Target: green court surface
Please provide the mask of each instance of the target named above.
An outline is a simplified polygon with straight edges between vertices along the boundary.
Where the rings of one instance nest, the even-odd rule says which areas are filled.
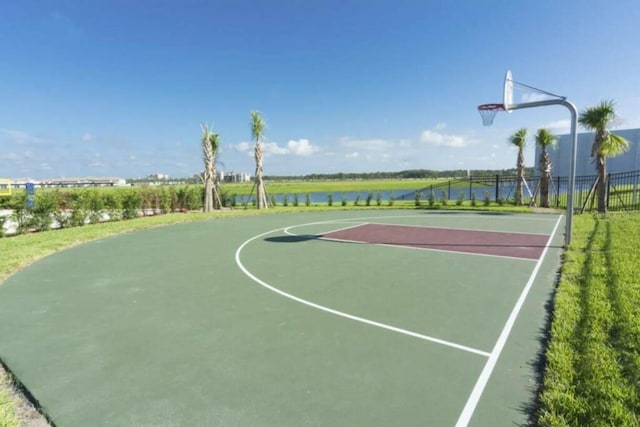
[[[535,369],[545,317],[561,255],[564,217],[555,215],[369,210],[255,216],[179,225],[121,235],[71,248],[38,261],[0,285],[0,359],[33,395],[56,426],[206,425],[211,426],[451,426],[456,425],[509,426],[527,423],[526,407],[534,401]],[[497,231],[522,240],[522,247],[529,244],[526,236],[545,236],[539,259],[486,255],[480,243],[476,253],[318,238],[325,233],[359,228],[363,224],[415,226],[416,232],[426,228],[446,233],[474,230]]]

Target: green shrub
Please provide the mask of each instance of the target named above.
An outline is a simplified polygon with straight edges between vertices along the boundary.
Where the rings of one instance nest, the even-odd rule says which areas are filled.
[[[103,193],[98,191],[97,189],[89,189],[85,195],[86,199],[88,215],[87,218],[90,223],[97,223],[101,221],[104,208],[104,200]]]
[[[180,202],[182,210],[200,210],[203,208],[204,200],[204,186],[200,185],[188,185],[184,187],[182,194],[183,194],[183,200]]]
[[[124,192],[122,200],[123,211],[122,215],[123,219],[134,219],[138,217],[138,211],[141,207],[141,200],[140,193],[134,189]]]
[[[171,191],[173,187],[162,186],[160,191],[159,198],[159,206],[161,214],[166,214],[171,212],[172,201],[171,200]]]
[[[310,195],[311,194],[307,193],[305,195],[305,204],[306,206],[310,206],[311,202]]]
[[[389,195],[388,206],[393,206],[394,204],[394,195],[392,191]]]
[[[333,194],[329,193],[327,197],[327,200],[328,206],[333,206]]]
[[[465,195],[463,191],[458,191],[457,195],[456,204],[457,206],[461,206],[463,204],[465,197]]]
[[[53,191],[37,191],[35,195],[34,207],[31,211],[31,216],[28,222],[28,228],[38,231],[45,231],[50,229],[58,203],[57,197],[57,193]]]
[[[421,204],[422,193],[419,191],[415,191],[414,196],[414,202],[415,206],[420,206]]]
[[[484,206],[489,206],[491,202],[490,195],[489,191],[485,190],[483,192],[483,202]]]
[[[359,206],[360,200],[360,196],[361,198],[360,194],[357,194],[355,199],[354,202],[354,206]]]
[[[430,190],[429,194],[428,195],[428,205],[430,206],[434,206],[435,202],[435,195],[433,190]]]
[[[148,209],[154,211],[155,197],[153,188],[148,185],[144,185],[137,188],[139,193],[140,201],[140,208],[142,211],[142,215],[146,215]]]
[[[294,193],[293,198],[293,206],[297,207],[299,203],[298,196],[298,194],[296,193]]]
[[[475,192],[471,192],[470,203],[471,201],[471,206],[475,207],[477,205],[476,196]]]
[[[74,189],[70,191],[70,206],[71,212],[69,218],[69,224],[71,227],[84,226],[86,223],[90,208],[90,199],[86,189]]]
[[[347,199],[345,195],[343,194],[341,197],[341,204],[342,206],[346,206],[347,204]]]
[[[376,192],[376,204],[377,206],[381,206],[382,202],[381,192],[377,191],[379,192]]]
[[[372,193],[368,193],[366,199],[365,204],[366,202],[366,206],[370,206],[373,199],[373,195]]]
[[[448,205],[448,199],[447,192],[443,190],[441,190],[441,194],[440,201],[443,207]]]
[[[289,202],[288,201],[288,196],[287,194],[283,194],[283,206],[287,207]]]
[[[104,193],[103,198],[104,204],[104,208],[108,214],[110,221],[116,221],[121,219],[122,213],[122,192],[119,188],[118,190],[112,190]]]
[[[8,208],[13,210],[18,209],[27,209],[27,194],[26,190],[14,190],[11,195],[8,199],[7,206]]]

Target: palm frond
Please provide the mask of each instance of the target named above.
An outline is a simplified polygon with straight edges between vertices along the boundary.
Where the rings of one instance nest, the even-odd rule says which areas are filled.
[[[615,157],[627,151],[630,146],[630,142],[626,139],[618,135],[611,133],[609,133],[602,143],[600,153],[607,157]]]
[[[264,131],[266,124],[259,111],[251,111],[251,120],[250,124],[252,137],[257,143],[261,141],[264,135]]]
[[[528,132],[526,128],[521,128],[514,134],[509,138],[509,142],[515,146],[519,148],[523,148],[526,144],[526,140]]]
[[[548,129],[542,128],[538,130],[536,136],[536,145],[542,148],[543,151],[545,151],[547,147],[554,146],[555,142],[556,144],[557,137],[551,133]]]
[[[607,130],[616,118],[615,109],[615,104],[613,100],[604,100],[599,105],[590,107],[581,112],[578,121],[584,128],[597,132],[602,132]]]

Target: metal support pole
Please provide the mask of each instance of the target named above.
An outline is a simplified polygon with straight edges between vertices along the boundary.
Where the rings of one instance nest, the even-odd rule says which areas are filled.
[[[569,171],[569,180],[567,192],[567,213],[565,239],[565,245],[570,245],[572,238],[572,229],[574,209],[574,193],[576,168],[577,152],[577,110],[574,104],[565,100],[561,104],[568,108],[571,114],[571,129],[572,147]]]
[[[569,109],[571,116],[571,128],[572,148],[570,160],[569,171],[567,194],[567,213],[565,237],[565,245],[570,245],[572,238],[572,229],[574,209],[574,202],[575,170],[577,155],[577,118],[578,114],[575,105],[565,99],[556,99],[552,100],[546,100],[528,103],[509,105],[510,110],[530,108],[554,105],[562,105]]]

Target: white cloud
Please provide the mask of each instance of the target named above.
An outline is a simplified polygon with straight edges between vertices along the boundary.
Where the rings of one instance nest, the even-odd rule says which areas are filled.
[[[82,138],[81,138],[83,142],[91,142],[93,140],[93,136],[88,132],[87,132],[83,134]]]
[[[437,122],[435,129],[437,130],[441,130],[445,129],[447,125],[443,122],[439,122],[438,124]]]
[[[547,123],[541,126],[541,127],[549,130],[553,135],[568,134],[570,131],[570,127],[571,123],[570,119],[563,119]]]
[[[276,155],[309,156],[320,151],[319,147],[314,145],[307,139],[301,139],[297,140],[289,140],[285,147],[279,145],[275,142],[262,142],[262,151],[265,157]],[[254,145],[247,142],[242,142],[231,146],[232,149],[240,152],[244,152],[250,156],[254,156]]]
[[[240,143],[233,145],[230,146],[232,149],[241,152],[248,152],[252,150],[253,149],[253,145],[248,142],[240,142]]]
[[[285,155],[289,153],[288,149],[278,146],[278,144],[274,142],[270,142],[272,143],[263,143],[262,146],[262,151],[265,156],[276,155]]]
[[[357,152],[353,152],[345,155],[345,158],[350,159],[354,159],[359,157],[359,153]]]
[[[420,136],[420,142],[432,145],[456,148],[461,148],[469,146],[472,142],[466,139],[462,136],[454,135],[450,135],[438,132],[437,131],[425,130]]]
[[[287,146],[288,151],[292,154],[298,156],[310,156],[320,150],[320,148],[316,146],[312,145],[308,139],[301,139],[296,141],[294,140],[289,140]]]

